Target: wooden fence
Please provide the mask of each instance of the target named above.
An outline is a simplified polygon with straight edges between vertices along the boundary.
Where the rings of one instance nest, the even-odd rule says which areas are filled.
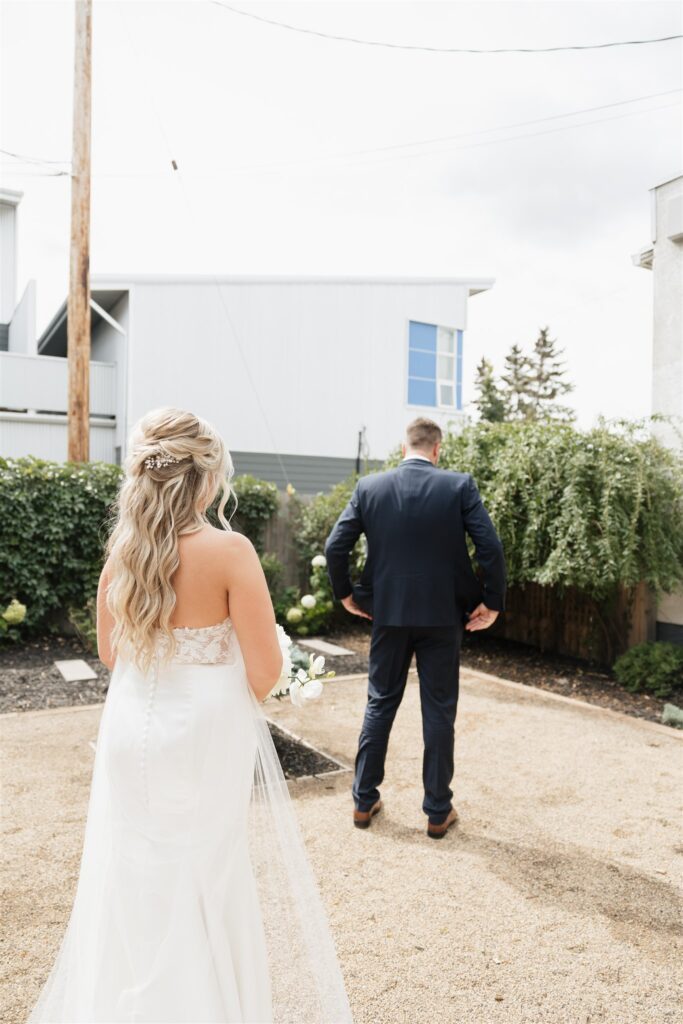
[[[652,593],[644,582],[633,588],[620,590],[613,599],[599,603],[575,588],[558,589],[534,584],[512,587],[508,591],[506,611],[494,628],[496,635],[534,646],[540,650],[592,661],[605,666],[611,666],[616,657],[635,644],[655,639],[655,603]]]

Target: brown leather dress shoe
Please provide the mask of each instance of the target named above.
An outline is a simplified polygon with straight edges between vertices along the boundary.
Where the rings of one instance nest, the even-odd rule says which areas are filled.
[[[353,815],[353,822],[355,827],[361,829],[366,829],[370,826],[372,818],[381,810],[382,805],[381,800],[378,800],[369,811],[364,811],[354,810]]]
[[[430,838],[437,839],[443,838],[449,828],[458,821],[458,815],[456,809],[452,808],[443,823],[437,824],[428,823],[427,833]]]

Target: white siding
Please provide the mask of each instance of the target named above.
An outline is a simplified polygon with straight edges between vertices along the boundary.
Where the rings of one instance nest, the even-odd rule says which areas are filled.
[[[31,356],[3,351],[0,355],[0,408],[19,410],[30,409],[64,414],[67,410],[68,372],[67,360],[61,357]],[[114,416],[116,412],[116,367],[112,364],[90,362],[90,412],[96,416]]]
[[[12,202],[4,202],[0,201],[0,323],[7,323],[11,321],[15,306],[16,298],[16,204]]]
[[[24,416],[0,411],[0,456],[7,458],[16,458],[31,455],[47,460],[62,461],[67,460],[67,426],[65,417],[51,416]],[[90,460],[114,462],[114,422],[91,419],[90,428]]]
[[[9,326],[9,351],[31,355],[36,355],[36,282],[32,279],[27,285],[23,295],[15,311]]]
[[[653,268],[653,295],[654,313],[653,336],[653,412],[675,417],[683,418],[683,176],[655,188],[655,238]],[[675,447],[680,445],[680,439],[673,427],[662,424],[656,427],[656,432],[664,442]],[[683,428],[683,419],[679,419],[679,429]]]
[[[406,405],[408,320],[416,320],[461,329],[466,328],[467,283],[270,281],[222,282],[133,282],[131,303],[128,428],[147,410],[167,403],[189,408],[213,422],[233,449],[250,452],[279,452],[314,456],[355,457],[358,431],[365,425],[369,458],[383,458],[401,439],[406,422],[422,412],[445,423],[460,416]],[[104,279],[98,279],[98,287],[107,287]]]

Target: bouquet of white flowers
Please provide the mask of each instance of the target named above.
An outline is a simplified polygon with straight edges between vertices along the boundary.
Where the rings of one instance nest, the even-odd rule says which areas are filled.
[[[330,678],[336,674],[332,671],[324,672],[325,660],[323,656],[310,656],[308,667],[295,670],[292,657],[292,640],[278,623],[276,627],[278,640],[283,656],[283,665],[281,675],[279,679],[269,696],[280,699],[288,694],[293,704],[298,707],[303,707],[308,701],[317,699],[322,695],[323,689],[322,680]]]

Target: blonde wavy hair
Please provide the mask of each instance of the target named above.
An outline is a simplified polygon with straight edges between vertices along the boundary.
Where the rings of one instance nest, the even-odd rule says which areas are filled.
[[[179,565],[179,535],[198,531],[208,523],[207,511],[221,490],[222,494],[216,510],[218,520],[224,529],[232,529],[224,511],[230,494],[236,500],[230,484],[233,468],[231,457],[218,433],[209,423],[189,412],[170,407],[149,411],[133,428],[124,476],[115,508],[115,524],[108,541],[109,579],[106,601],[115,623],[111,639],[112,651],[123,652],[145,673],[151,667],[160,638],[165,662],[175,653],[175,639],[170,622],[177,601],[171,580]]]

